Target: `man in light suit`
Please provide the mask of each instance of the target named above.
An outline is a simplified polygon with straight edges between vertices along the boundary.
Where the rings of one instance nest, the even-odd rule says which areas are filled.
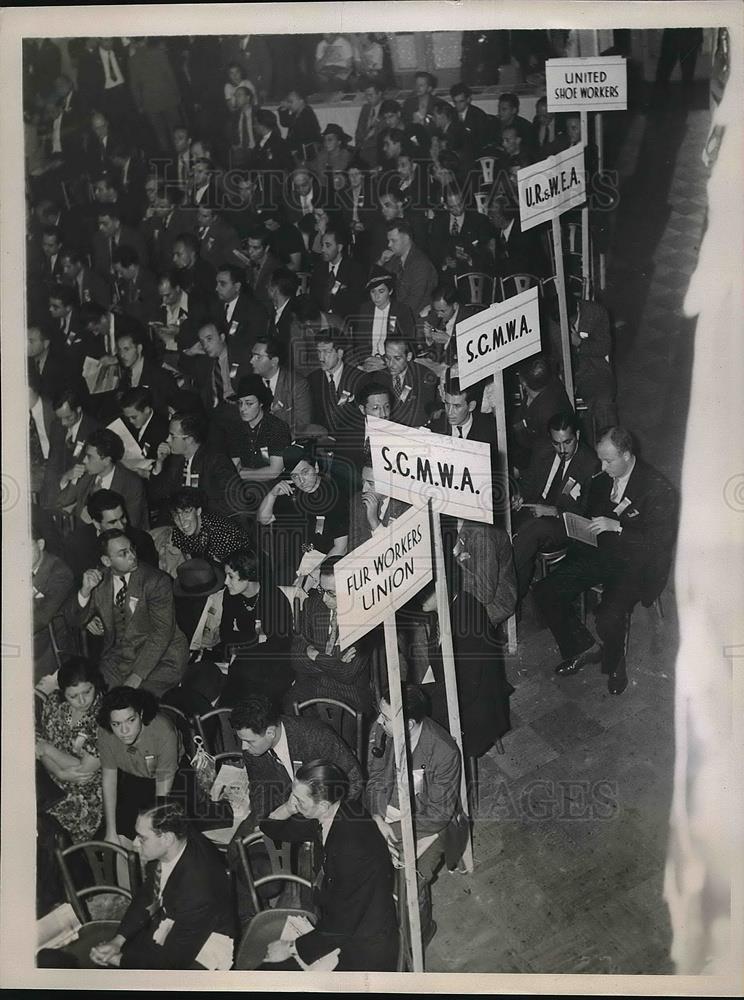
[[[50,505],[58,509],[72,509],[77,518],[89,524],[89,517],[85,508],[89,494],[101,488],[113,490],[123,497],[133,525],[138,528],[146,528],[148,519],[143,479],[120,464],[124,454],[124,444],[118,435],[107,428],[102,428],[91,433],[86,441],[84,457],[80,463],[76,464],[61,477],[58,489]]]
[[[431,719],[428,698],[421,688],[408,684],[404,690],[404,715],[410,752],[413,783],[413,817],[415,828],[421,933],[426,944],[437,928],[432,918],[431,885],[446,854],[449,869],[455,868],[467,841],[467,829],[460,800],[461,755],[456,743],[449,733]],[[369,752],[366,805],[386,841],[394,861],[400,860],[400,818],[393,738],[392,713],[389,696],[380,698],[378,717],[370,732],[370,748],[382,748],[382,756]],[[451,832],[455,844],[447,844],[447,829]]]
[[[144,883],[129,905],[113,938],[93,948],[89,956],[95,965],[135,969],[175,969],[205,968],[196,960],[209,938],[224,952],[222,968],[229,969],[236,930],[232,913],[230,888],[226,870],[218,851],[201,833],[193,829],[180,804],[169,802],[142,811],[137,818],[135,844],[146,866]]]
[[[100,662],[101,671],[109,688],[121,685],[144,688],[159,697],[179,684],[188,659],[188,643],[176,623],[171,579],[167,574],[139,562],[132,541],[122,529],[112,529],[102,533],[99,539],[100,560],[105,569],[90,568],[84,574],[80,589],[67,603],[66,614],[71,624],[80,627],[95,621],[93,633],[103,635],[103,647]]]
[[[362,106],[355,131],[355,146],[362,159],[373,167],[377,166],[378,137],[384,125],[381,111],[383,91],[379,82],[370,80],[364,90],[364,96],[365,102]]]
[[[396,298],[399,303],[409,306],[415,315],[419,315],[421,311],[430,301],[431,295],[437,283],[437,272],[430,260],[413,242],[411,225],[404,220],[394,220],[387,225],[388,239],[388,248],[381,256],[381,261],[389,272],[396,277]]]

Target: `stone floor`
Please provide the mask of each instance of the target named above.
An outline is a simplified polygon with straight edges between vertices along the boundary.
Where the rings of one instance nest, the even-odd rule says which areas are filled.
[[[442,873],[434,887],[435,918],[440,928],[426,952],[427,972],[660,974],[674,971],[669,959],[670,927],[662,892],[674,752],[673,701],[678,625],[671,582],[663,597],[664,618],[640,606],[634,612],[628,654],[630,685],[621,697],[610,696],[598,667],[589,667],[573,678],[558,679],[550,669],[561,658],[548,632],[538,630],[528,600],[520,628],[520,649],[508,672],[514,685],[512,731],[505,739],[503,756],[493,751],[480,761],[480,804],[474,828],[475,871],[470,875]],[[616,321],[616,358],[621,419],[638,435],[644,456],[678,485],[680,476],[695,328],[680,312],[704,230],[706,172],[700,157],[710,120],[702,94],[693,108],[683,108],[674,92],[666,109],[649,107],[626,115],[617,163],[622,188],[610,248],[606,302]]]

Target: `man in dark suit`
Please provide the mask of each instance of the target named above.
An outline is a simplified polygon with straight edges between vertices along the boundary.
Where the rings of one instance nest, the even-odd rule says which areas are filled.
[[[28,376],[29,422],[29,439],[31,474],[30,487],[32,494],[40,495],[45,477],[47,461],[49,457],[51,432],[55,419],[51,401],[41,395],[39,378],[33,370],[29,369]]]
[[[374,377],[390,391],[393,402],[390,420],[413,427],[421,427],[426,423],[435,400],[436,379],[424,366],[413,363],[414,355],[411,345],[397,334],[386,338],[385,345],[385,361],[387,370]]]
[[[172,581],[168,575],[139,562],[133,543],[125,532],[119,529],[112,529],[100,535],[100,559],[104,569],[92,568],[85,571],[80,589],[68,602],[66,613],[71,624],[82,628],[96,618],[102,627],[103,647],[100,662],[102,674],[109,688],[121,685],[146,688],[158,697],[179,684],[188,659],[188,646],[184,636],[176,625]]]
[[[320,823],[320,837],[323,847],[323,876],[318,897],[319,917],[314,929],[290,943],[279,940],[269,944],[263,969],[306,968],[315,961],[335,951],[338,955],[337,971],[393,971],[396,967],[398,952],[398,931],[393,898],[394,870],[385,842],[373,820],[360,804],[348,801],[348,779],[343,770],[329,760],[320,759],[297,770],[289,806],[276,818],[264,821],[261,828],[269,837],[280,839],[304,839]],[[300,822],[297,814],[312,822]]]
[[[143,458],[154,458],[161,443],[167,440],[169,424],[167,416],[168,406],[176,400],[175,387],[172,396],[159,394],[148,384],[141,384],[120,392],[119,405],[124,422],[141,450]]]
[[[50,439],[50,450],[46,468],[42,502],[44,506],[50,505],[50,499],[59,491],[59,480],[73,465],[81,462],[84,454],[86,440],[100,426],[92,416],[83,412],[82,403],[84,398],[78,387],[67,386],[52,397],[52,405],[56,420],[51,430]]]
[[[281,138],[278,128],[278,122],[275,114],[267,109],[260,109],[255,116],[254,131],[258,141],[251,157],[251,168],[272,174],[277,175],[281,172],[290,172],[294,165],[290,149],[286,141]]]
[[[79,523],[71,534],[64,539],[63,544],[65,558],[74,574],[76,581],[80,581],[86,569],[97,565],[99,556],[99,537],[103,532],[116,529],[126,532],[133,544],[138,559],[155,569],[159,569],[159,560],[152,537],[149,532],[131,525],[127,514],[125,501],[121,494],[109,489],[102,488],[90,494],[86,503],[86,509],[90,523]]]
[[[293,329],[297,329],[297,321],[293,306],[299,283],[295,272],[285,267],[281,267],[274,270],[269,281],[268,292],[272,307],[272,314],[270,315],[268,331],[270,335],[278,340],[285,348],[290,349],[288,356],[291,366],[294,360],[290,348],[293,337]]]
[[[533,450],[530,464],[512,497],[512,537],[520,600],[526,595],[533,575],[536,555],[541,551],[552,551],[567,545],[567,537],[562,516],[564,512],[585,515],[591,482],[599,467],[599,462],[594,451],[581,440],[578,420],[574,414],[557,413],[548,421],[548,439],[543,447],[540,443]]]
[[[480,394],[477,385],[462,389],[457,379],[449,377],[444,386],[444,413],[432,423],[431,430],[454,438],[480,441],[496,447],[496,426],[492,415],[480,412],[477,407]]]
[[[91,302],[108,307],[111,303],[111,291],[109,283],[98,274],[85,265],[83,256],[79,251],[64,249],[61,254],[63,282],[73,288],[77,294],[79,307]],[[133,248],[127,247],[121,249],[128,249],[134,252]]]
[[[342,651],[339,646],[339,636],[334,568],[341,557],[335,556],[324,560],[319,571],[320,590],[311,591],[303,605],[296,635],[292,645],[292,664],[295,680],[285,698],[286,707],[314,698],[328,698],[342,702],[363,713],[368,713],[371,706],[370,667],[373,645],[368,635]],[[348,743],[354,739],[347,724],[348,717],[344,714],[340,718],[341,731]]]
[[[289,92],[285,101],[280,104],[278,109],[280,125],[287,129],[286,141],[292,154],[300,161],[306,161],[314,158],[315,153],[321,144],[320,127],[315,111],[306,103],[306,95],[296,89]],[[306,156],[303,146],[316,147]]]
[[[55,637],[63,649],[65,642],[59,642],[60,636],[53,621],[63,607],[72,592],[74,580],[72,571],[61,558],[44,550],[46,544],[38,511],[33,511],[32,516],[32,558],[31,562],[33,607],[34,657],[34,681],[38,682],[41,678],[56,671],[58,666],[53,650],[49,629],[50,624],[55,631]]]
[[[319,758],[330,759],[345,771],[349,778],[351,798],[356,799],[362,794],[363,780],[360,767],[349,747],[327,725],[312,719],[281,715],[266,695],[258,694],[233,708],[230,720],[240,742],[251,788],[251,814],[244,824],[246,831],[254,829],[257,823],[267,818],[289,799],[294,775],[299,767]]]
[[[101,205],[97,213],[98,229],[93,239],[93,269],[105,280],[110,281],[113,274],[113,255],[117,248],[126,246],[130,247],[137,253],[140,265],[145,265],[147,254],[144,239],[137,230],[122,224],[121,210],[115,205]]]
[[[280,266],[281,262],[269,249],[270,233],[264,229],[259,227],[249,233],[247,238],[241,245],[242,250],[240,256],[246,258],[249,262],[246,274],[251,288],[256,299],[268,309],[271,305],[268,289],[272,274]]]
[[[29,362],[29,370],[38,378],[39,395],[52,401],[65,387],[71,387],[76,377],[57,339],[53,338],[49,330],[45,327],[33,325],[27,328],[27,354]]]
[[[472,91],[463,83],[458,83],[450,88],[450,94],[457,116],[458,121],[464,128],[468,136],[468,144],[474,157],[478,157],[489,138],[489,128],[488,115],[480,108],[472,104]]]
[[[396,279],[396,301],[408,305],[416,316],[429,303],[431,294],[437,283],[437,272],[430,260],[413,242],[411,226],[404,220],[388,222],[388,249],[384,251],[380,259],[386,268]]]
[[[431,306],[428,311],[422,318],[421,328],[426,349],[425,354],[435,362],[451,366],[457,362],[457,325],[488,307],[480,304],[462,304],[460,291],[452,281],[445,279],[437,287],[432,294]]]
[[[488,216],[495,232],[495,270],[497,275],[504,277],[514,274],[531,274],[540,277],[547,277],[552,269],[548,262],[536,229],[522,233],[516,206],[506,196],[497,196],[489,202]]]
[[[335,436],[337,432],[343,434],[344,428],[350,427],[349,417],[355,402],[355,394],[362,378],[362,373],[345,362],[345,355],[348,343],[345,333],[334,329],[326,328],[316,332],[315,342],[320,368],[310,373],[308,380],[313,407],[312,422],[326,428],[330,435]]]
[[[309,386],[305,378],[287,366],[285,352],[281,343],[273,337],[260,337],[254,344],[251,356],[251,365],[254,373],[260,376],[273,394],[271,412],[289,426],[293,438],[302,436],[311,422],[312,414],[312,404]]]
[[[310,293],[322,311],[336,314],[343,320],[357,311],[363,297],[364,275],[362,265],[345,253],[348,235],[337,228],[327,227],[321,241],[321,252],[322,262],[315,267],[311,278]]]
[[[537,442],[544,440],[550,418],[557,413],[573,413],[573,406],[566,393],[563,383],[553,374],[546,358],[541,353],[533,356],[519,368],[519,381],[523,401],[514,414],[512,420],[511,429],[514,445],[510,450],[514,464],[521,469],[529,464],[530,452]]]
[[[173,246],[172,265],[179,272],[181,288],[190,296],[198,299],[209,306],[214,303],[215,295],[215,272],[213,266],[206,260],[199,256],[199,240],[194,233],[189,232],[180,234],[175,240]]]
[[[145,325],[156,320],[160,303],[156,278],[150,271],[140,264],[139,256],[133,248],[125,245],[117,247],[112,256],[115,277],[114,290],[114,309]]]
[[[156,458],[148,484],[148,496],[151,503],[157,506],[164,506],[170,497],[182,486],[200,487],[206,493],[210,512],[230,516],[240,509],[241,483],[234,466],[226,455],[211,450],[206,444],[208,429],[206,421],[201,414],[189,412],[176,412],[170,421],[167,441],[159,446]]]
[[[381,109],[382,105],[383,90],[379,82],[369,80],[364,90],[364,96],[365,102],[361,108],[355,131],[355,145],[359,156],[372,167],[376,167],[379,135],[384,125]]]
[[[182,233],[193,232],[194,226],[193,218],[183,209],[176,207],[175,196],[171,188],[162,186],[158,191],[152,217],[143,221],[140,230],[148,249],[151,270],[160,275],[173,267],[173,251],[176,240]]]
[[[227,969],[231,966],[233,941],[236,931],[231,904],[231,893],[226,869],[217,849],[198,831],[192,828],[180,804],[169,802],[142,811],[137,818],[135,844],[146,867],[143,885],[132,899],[113,938],[93,948],[90,956],[95,965],[135,969],[167,969],[180,970],[204,967],[197,958],[208,941],[217,945],[221,955],[220,968]]]
[[[231,260],[232,251],[239,247],[239,238],[237,233],[230,224],[218,215],[212,204],[203,202],[196,209],[197,223],[197,233],[200,243],[200,255],[216,272],[225,261]]]
[[[519,115],[520,102],[518,96],[514,93],[509,92],[500,94],[498,108],[499,127],[502,134],[504,127],[515,126],[521,138],[524,146],[529,146],[532,134],[532,127],[529,121]]]
[[[85,60],[81,60],[79,67],[79,85],[82,92],[84,90],[92,108],[99,109],[113,122],[124,128],[133,121],[133,105],[128,85],[127,68],[127,55],[120,40],[111,38],[97,38],[97,47],[89,51]],[[84,74],[85,83],[81,78]]]
[[[118,390],[122,392],[135,388],[150,390],[156,408],[163,416],[174,401],[177,388],[174,378],[154,361],[144,355],[145,342],[143,334],[139,329],[125,329],[116,332],[116,351],[120,370]]]
[[[488,268],[488,247],[492,234],[492,228],[485,216],[475,211],[466,210],[463,195],[457,188],[450,187],[445,192],[447,211],[436,215],[432,223],[429,241],[429,249],[432,262],[439,270],[452,275],[469,271],[478,271],[482,272]]]
[[[208,322],[199,329],[199,341],[200,351],[187,357],[181,357],[180,369],[189,376],[200,396],[205,412],[210,414],[219,413],[222,417],[225,401],[232,393],[240,377],[250,373],[249,363],[250,353],[238,342],[228,340],[224,325]]]
[[[86,505],[89,495],[100,488],[111,489],[123,496],[134,526],[147,528],[147,512],[143,479],[120,464],[124,454],[124,444],[119,436],[107,428],[102,428],[92,432],[86,439],[84,457],[61,477],[59,487],[50,505],[58,509],[71,509],[77,518],[89,523]]]
[[[216,277],[216,293],[218,301],[212,308],[212,316],[219,326],[224,325],[227,332],[227,342],[234,351],[249,354],[256,338],[262,336],[267,332],[269,317],[265,306],[255,298],[246,279],[245,270],[223,261],[218,267]]]
[[[567,557],[534,589],[535,601],[559,646],[563,660],[555,670],[560,677],[575,673],[588,663],[601,661],[603,673],[608,674],[608,691],[619,696],[628,685],[624,648],[626,620],[639,600],[647,607],[656,599],[664,588],[670,567],[677,526],[678,500],[675,490],[662,475],[637,457],[632,437],[624,428],[613,427],[603,435],[597,445],[597,454],[602,464],[602,473],[593,480],[586,515],[591,518],[589,529],[598,542],[596,548],[582,541],[573,544]],[[578,619],[573,604],[574,598],[597,583],[603,584],[602,599],[596,613],[597,641]]]

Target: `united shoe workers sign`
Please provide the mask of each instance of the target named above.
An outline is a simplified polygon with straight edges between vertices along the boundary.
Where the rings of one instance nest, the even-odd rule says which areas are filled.
[[[580,143],[564,151],[521,169],[517,175],[521,230],[526,231],[567,211],[582,204],[586,197],[586,185],[584,163],[584,149]]]
[[[487,443],[458,438],[406,426],[378,418],[368,417],[367,422],[376,491],[419,507],[431,500],[435,512],[474,521],[493,523],[493,499],[491,465],[491,446]]]
[[[339,641],[342,649],[348,647],[413,598],[432,578],[432,556],[429,511],[426,506],[411,509],[341,560],[334,569],[336,588]]]
[[[461,387],[466,388],[536,353],[540,348],[540,324],[537,286],[533,287],[502,302],[494,304],[457,325],[457,343],[458,377]]]
[[[554,59],[546,60],[546,82],[547,108],[549,112],[578,111],[614,111],[627,109],[627,70],[625,57],[620,56]]]

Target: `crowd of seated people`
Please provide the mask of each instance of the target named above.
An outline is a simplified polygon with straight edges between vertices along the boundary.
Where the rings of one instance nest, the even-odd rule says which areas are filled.
[[[264,967],[306,968],[330,953],[340,969],[396,969],[398,943],[393,887],[401,846],[393,757],[379,742],[392,734],[384,639],[376,630],[344,650],[339,644],[334,568],[345,555],[385,528],[407,508],[375,486],[366,417],[491,444],[494,467],[507,442],[497,440],[491,385],[460,386],[456,326],[501,298],[515,274],[540,285],[543,348],[507,380],[508,444],[512,466],[513,539],[499,510],[490,526],[443,516],[444,547],[465,757],[477,760],[510,730],[505,624],[530,594],[538,552],[568,546],[563,512],[586,515],[599,545],[571,554],[534,591],[562,651],[561,677],[599,660],[615,695],[627,685],[622,623],[638,601],[653,602],[665,584],[673,539],[675,498],[667,483],[638,457],[632,437],[616,423],[610,322],[605,308],[569,284],[572,360],[583,406],[566,395],[551,250],[544,230],[520,231],[515,172],[580,140],[573,118],[558,122],[540,102],[534,123],[520,116],[517,95],[502,93],[497,117],[477,109],[465,83],[442,96],[431,73],[417,73],[413,94],[402,103],[385,97],[386,62],[373,35],[364,52],[363,104],[354,137],[332,123],[321,132],[306,93],[289,79],[278,117],[265,108],[267,61],[252,35],[249,39],[205,39],[188,77],[160,40],[85,39],[76,49],[77,81],[58,73],[27,77],[27,101],[44,129],[45,165],[28,176],[27,317],[39,839],[40,911],[63,898],[54,877],[54,846],[94,838],[137,846],[148,874],[115,935],[90,953],[98,966],[190,968],[211,934],[238,944],[256,910],[236,842],[259,827],[287,841],[320,839],[325,855],[315,929],[292,944],[271,942]],[[398,616],[406,723],[415,769],[440,774],[446,794],[415,787],[415,818],[424,940],[433,935],[430,885],[442,863],[456,868],[462,849],[461,759],[449,732],[442,643],[433,589],[419,594]],[[217,707],[229,713],[234,744],[250,779],[249,813],[201,810],[190,721]],[[355,59],[336,36],[326,36],[317,49],[318,70],[329,90],[350,85]],[[603,582],[596,638],[569,611],[575,595]],[[222,856],[204,838],[221,823],[233,832]],[[344,704],[330,713],[296,706],[316,698]],[[217,92],[219,116],[205,116],[206,94]],[[258,850],[255,870],[265,875],[268,858]]]

